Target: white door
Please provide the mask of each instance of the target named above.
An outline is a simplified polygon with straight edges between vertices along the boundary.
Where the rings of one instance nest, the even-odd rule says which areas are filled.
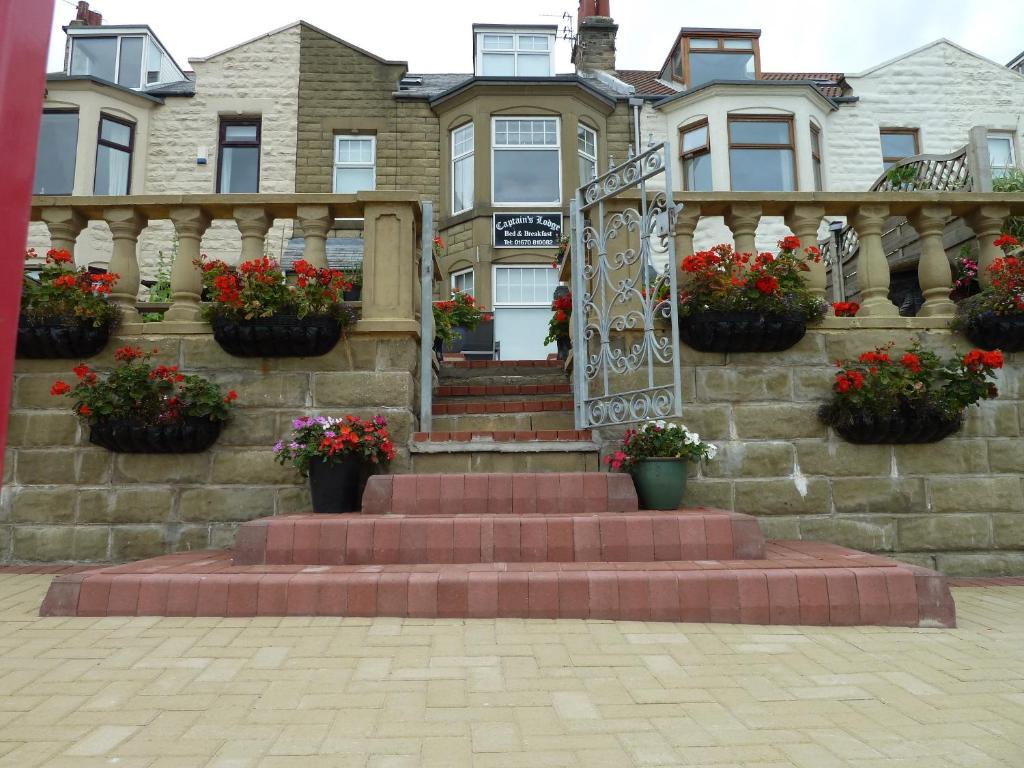
[[[494,314],[495,340],[500,343],[500,355],[502,360],[528,360],[545,359],[548,354],[556,351],[556,345],[543,343],[552,314],[551,305],[554,290],[558,284],[558,271],[547,265],[534,265],[494,266]]]

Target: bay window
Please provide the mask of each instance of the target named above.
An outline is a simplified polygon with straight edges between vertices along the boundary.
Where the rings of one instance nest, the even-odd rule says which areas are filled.
[[[796,187],[795,157],[791,118],[770,116],[733,116],[728,122],[731,187],[732,191],[794,191]]]
[[[579,167],[579,182],[581,186],[590,182],[598,176],[597,149],[597,132],[579,123],[577,131],[577,136]]]
[[[737,81],[758,79],[760,73],[760,63],[758,34],[756,30],[742,31],[738,30],[729,35],[713,34],[698,34],[696,30],[684,30],[685,34],[681,33],[660,75],[681,82],[688,88],[692,89],[713,81]]]
[[[230,120],[222,119],[220,126],[217,190],[220,193],[255,193],[259,191],[259,173],[261,121],[252,119]]]
[[[44,110],[41,120],[34,181],[33,186],[33,195],[69,195],[73,193],[76,163],[79,116],[77,110]]]
[[[456,214],[469,209],[473,206],[474,198],[474,126],[472,122],[455,129],[451,133],[452,214]]]
[[[94,184],[94,195],[126,195],[130,193],[130,181],[134,135],[134,125],[129,122],[106,115],[100,115]]]
[[[147,40],[145,36],[134,35],[130,36],[88,36],[76,37],[72,40],[69,74],[91,76],[129,88],[137,89],[141,86],[143,54]]]
[[[333,191],[337,194],[348,194],[375,189],[375,147],[376,141],[374,136],[357,135],[353,136],[335,136],[335,147]]]
[[[477,76],[498,77],[547,77],[553,75],[553,64],[554,34],[544,29],[530,29],[526,30],[494,30],[476,33],[477,64],[476,70]]]
[[[494,118],[492,149],[492,200],[495,205],[559,205],[561,200],[561,171],[559,118]]]
[[[709,128],[707,120],[703,120],[680,128],[680,145],[683,175],[683,189],[690,191],[713,191]]]

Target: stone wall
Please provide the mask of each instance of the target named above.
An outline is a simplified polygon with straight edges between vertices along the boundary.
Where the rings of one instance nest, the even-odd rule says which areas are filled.
[[[87,431],[70,412],[67,399],[49,396],[54,379],[74,379],[70,369],[77,361],[17,361],[9,434],[0,504],[0,561],[125,561],[174,551],[231,545],[237,523],[257,517],[309,510],[307,486],[294,471],[273,462],[272,444],[289,433],[291,419],[304,413],[386,415],[399,452],[393,470],[408,471],[410,464],[407,444],[414,427],[418,346],[411,336],[351,333],[329,354],[321,358],[261,361],[228,356],[209,335],[112,339],[104,353],[90,362],[100,369],[111,366],[113,350],[126,342],[161,349],[160,362],[180,365],[184,371],[201,373],[238,392],[238,408],[216,444],[207,452],[189,455],[116,455],[88,444]]]
[[[693,469],[685,503],[690,506],[708,505],[757,515],[769,537],[818,539],[893,556],[958,575],[1024,574],[1024,385],[1024,354],[1010,355],[998,382],[1000,397],[969,409],[963,430],[937,444],[916,446],[860,446],[847,443],[817,420],[816,409],[829,395],[837,358],[848,358],[894,339],[900,350],[913,339],[909,330],[812,330],[794,349],[778,354],[705,354],[683,347],[684,423],[721,448],[716,460]],[[945,355],[956,346],[963,352],[970,347],[963,338],[945,331],[920,332],[924,344]],[[618,434],[602,429],[606,453]]]

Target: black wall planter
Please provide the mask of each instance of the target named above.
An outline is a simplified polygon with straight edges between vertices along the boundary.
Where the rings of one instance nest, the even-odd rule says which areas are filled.
[[[314,513],[346,513],[358,511],[361,507],[361,496],[366,477],[366,464],[357,457],[348,456],[339,461],[329,461],[322,459],[311,459],[309,469],[309,477],[313,509]]]
[[[96,327],[90,322],[71,317],[31,318],[20,316],[17,337],[16,355],[21,358],[38,359],[83,359],[95,355],[105,347],[111,334],[111,326],[109,322]]]
[[[557,358],[560,360],[566,360],[572,347],[571,337],[556,337],[557,353]]]
[[[351,288],[343,292],[343,296],[342,297],[344,301],[361,301],[361,292],[362,286],[361,285],[355,285]]]
[[[836,423],[827,418],[822,418],[828,423],[848,442],[858,444],[914,444],[938,442],[959,430],[962,424],[962,413],[951,419],[933,411],[915,411],[905,410],[882,416],[865,412],[853,415]],[[823,409],[823,414],[827,412],[828,404]]]
[[[186,417],[179,422],[163,424],[141,424],[127,420],[107,419],[98,419],[91,422],[89,439],[91,443],[115,452],[124,453],[196,453],[206,450],[215,442],[221,431],[224,422],[195,417]]]
[[[324,315],[310,316],[300,319],[294,315],[278,315],[273,317],[248,320],[238,320],[215,316],[211,323],[214,337],[223,349],[231,355],[242,357],[307,357],[324,355],[335,346],[341,335],[342,326],[339,320]]]
[[[981,313],[967,322],[964,333],[975,346],[988,350],[1000,349],[1005,352],[1024,351],[1024,313],[1006,314],[997,314],[989,311]]]
[[[770,352],[788,349],[801,340],[806,332],[806,320],[800,315],[769,314],[749,311],[728,312],[718,311],[706,311],[680,318],[680,336],[683,342],[696,350],[708,352]]]

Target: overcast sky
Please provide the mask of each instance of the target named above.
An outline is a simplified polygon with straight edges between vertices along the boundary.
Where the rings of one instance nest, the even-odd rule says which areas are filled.
[[[611,0],[611,13],[619,25],[617,67],[624,69],[658,69],[680,26],[761,28],[762,68],[769,71],[839,71],[853,74],[944,36],[1003,65],[1024,48],[1024,2],[1017,0],[740,0],[698,3],[676,0]],[[92,0],[90,8],[103,14],[105,24],[148,24],[185,69],[189,57],[202,57],[301,19],[384,58],[408,61],[412,72],[468,72],[472,70],[472,22],[570,24],[562,13],[576,14],[575,0],[502,0],[443,0],[436,2],[405,0],[175,0]],[[64,40],[61,27],[75,17],[74,2],[57,0],[48,70],[61,70]],[[571,71],[568,41],[559,41],[559,71]]]

